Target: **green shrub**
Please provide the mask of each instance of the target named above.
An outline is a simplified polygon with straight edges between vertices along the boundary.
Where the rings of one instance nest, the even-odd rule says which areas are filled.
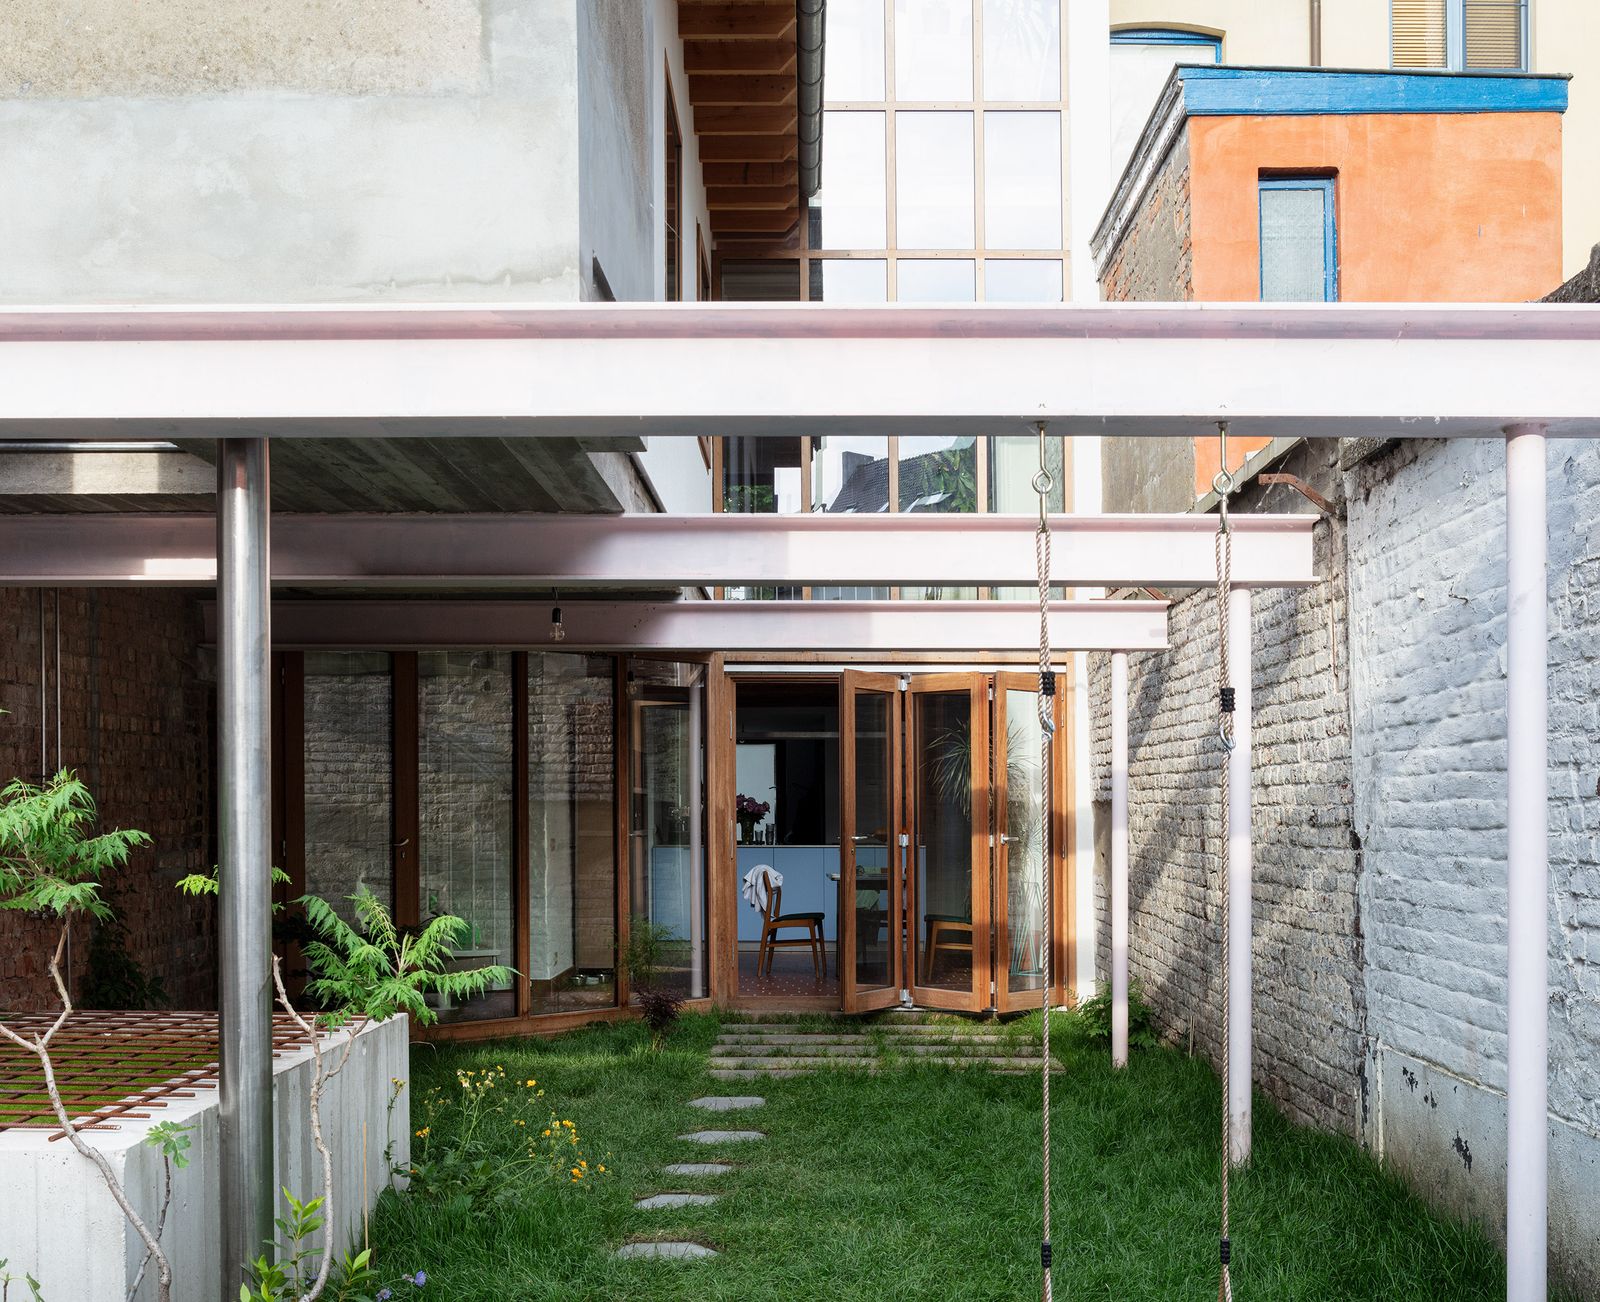
[[[1110,1045],[1112,1030],[1112,1011],[1110,985],[1106,982],[1095,996],[1080,1003],[1074,1013],[1075,1022],[1087,1037],[1095,1042]],[[1154,1028],[1153,1009],[1143,997],[1140,984],[1136,981],[1130,984],[1128,1003],[1130,1048],[1148,1049],[1158,1047],[1159,1039]]]

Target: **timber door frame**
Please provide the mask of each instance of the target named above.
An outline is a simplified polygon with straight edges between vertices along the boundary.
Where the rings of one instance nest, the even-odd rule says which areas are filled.
[[[852,1014],[898,1005],[904,980],[904,949],[901,937],[906,857],[901,791],[903,773],[900,741],[905,729],[900,705],[901,681],[896,675],[846,671],[841,674],[839,690],[840,864],[836,933],[838,938],[837,962],[842,1010]],[[888,897],[886,946],[890,971],[885,985],[861,991],[856,986],[857,897],[856,832],[857,757],[855,701],[860,693],[885,697],[884,723],[889,782],[885,796]]]
[[[903,723],[904,751],[903,776],[906,836],[905,883],[905,970],[912,1001],[922,1007],[978,1012],[992,1008],[991,957],[993,866],[990,850],[990,714],[988,696],[990,674],[972,672],[911,675],[906,688]],[[917,702],[922,696],[967,693],[969,701],[970,765],[970,860],[971,986],[967,991],[921,984],[922,939],[918,926],[920,899],[917,854],[921,825],[918,764],[922,747],[917,724]]]

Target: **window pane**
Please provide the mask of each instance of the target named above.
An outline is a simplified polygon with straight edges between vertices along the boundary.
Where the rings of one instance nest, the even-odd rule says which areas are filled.
[[[776,260],[724,261],[721,269],[723,301],[800,301],[799,261],[793,260]]]
[[[812,200],[813,239],[818,248],[885,248],[887,193],[884,114],[873,112],[826,112],[824,129],[825,147],[823,158],[821,187]]]
[[[989,438],[988,510],[997,513],[1036,514],[1038,510],[1038,494],[1032,482],[1039,469],[1039,450],[1037,436],[1019,436],[997,436]],[[1058,513],[1064,510],[1065,482],[1062,439],[1058,436],[1047,436],[1045,445],[1046,463],[1053,480],[1048,509]]]
[[[972,260],[952,259],[901,259],[897,265],[897,281],[896,300],[903,303],[918,302],[970,302],[975,300],[975,264]]]
[[[976,444],[971,437],[904,436],[899,439],[899,509],[903,511],[976,512]]]
[[[964,101],[972,99],[972,0],[895,0],[895,97],[901,101]]]
[[[917,978],[922,985],[964,991],[973,985],[973,849],[974,817],[971,701],[967,691],[914,696],[914,779],[916,783],[915,843],[912,847],[916,905],[921,916],[912,920]]]
[[[1010,991],[1041,990],[1048,931],[1044,924],[1044,878],[1046,857],[1040,835],[1043,736],[1037,692],[1007,688],[1005,699],[1006,727],[1004,766],[1006,793],[1005,821],[1006,901],[1008,984]]]
[[[1061,98],[1060,39],[1061,0],[983,0],[984,98],[989,101],[1056,100]]]
[[[1060,302],[1063,298],[1063,262],[1055,259],[1038,259],[1018,260],[988,259],[984,268],[984,299],[988,302]]]
[[[815,259],[810,264],[810,300],[836,303],[881,303],[887,300],[887,262],[881,259]]]
[[[1111,94],[1112,176],[1118,178],[1126,166],[1172,70],[1178,63],[1215,63],[1218,58],[1218,48],[1211,40],[1193,43],[1142,43],[1118,40],[1113,42],[1111,52]]]
[[[355,919],[348,898],[363,886],[393,910],[393,843],[392,692],[391,656],[382,652],[306,652],[304,660],[304,848],[307,891],[328,901],[345,920]]]
[[[1263,188],[1260,193],[1261,301],[1323,301],[1326,297],[1325,192],[1321,187],[1309,188]]]
[[[528,659],[528,764],[530,979],[533,1012],[552,1012],[614,1005],[616,953],[615,718],[614,662],[606,656],[530,652]]]
[[[826,435],[812,438],[813,510],[827,512],[880,512],[888,510],[888,439],[880,437]]]
[[[1465,59],[1467,68],[1496,69],[1519,69],[1523,67],[1523,0],[1464,0]]]
[[[798,438],[772,437],[728,437],[723,440],[722,511],[737,513],[798,513],[801,509],[801,444]]]
[[[829,0],[825,12],[826,73],[824,91],[828,99],[838,101],[882,101],[884,97],[885,38],[884,7],[881,0]]]
[[[420,871],[424,920],[446,913],[462,918],[470,930],[454,949],[455,961],[468,968],[491,964],[515,967],[513,887],[513,672],[510,652],[456,651],[418,654]],[[504,1017],[516,1013],[510,981],[464,1003],[430,995],[441,1021]]]
[[[897,245],[903,249],[966,249],[974,246],[973,114],[966,112],[912,112],[896,114],[897,146]]]
[[[845,903],[855,911],[855,954],[842,956],[842,962],[855,961],[855,984],[864,990],[890,985],[893,970],[892,957],[898,941],[898,918],[890,919],[890,872],[894,857],[893,838],[896,825],[894,805],[894,752],[891,744],[890,698],[882,692],[862,692],[854,697],[854,821],[850,851],[854,861],[854,899]]]
[[[1392,63],[1394,67],[1442,68],[1448,65],[1448,41],[1447,0],[1392,0],[1391,26],[1392,40]]]
[[[991,249],[1053,249],[1062,248],[1061,121],[1059,112],[999,112],[985,114],[985,245]]]
[[[703,668],[692,665],[634,660],[629,662],[632,729],[630,836],[632,864],[629,961],[632,986],[653,985],[692,999],[705,995],[705,871],[703,755]]]

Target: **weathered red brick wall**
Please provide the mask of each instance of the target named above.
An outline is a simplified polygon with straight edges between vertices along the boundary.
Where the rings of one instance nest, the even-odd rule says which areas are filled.
[[[76,770],[99,802],[103,826],[140,828],[154,839],[109,881],[106,894],[127,930],[126,949],[149,976],[159,978],[174,1008],[209,1008],[215,1005],[215,933],[212,904],[184,900],[173,887],[179,877],[212,864],[212,676],[202,651],[198,599],[193,593],[126,589],[61,590],[60,595],[60,765]],[[56,593],[43,592],[44,698],[41,705],[41,592],[32,589],[0,591],[0,710],[0,782],[41,779],[41,711],[47,769],[56,768]],[[45,964],[58,932],[52,923],[11,912],[0,912],[0,1008],[23,1009],[55,1006]],[[75,999],[83,985],[90,929],[80,925],[72,936],[70,976]]]

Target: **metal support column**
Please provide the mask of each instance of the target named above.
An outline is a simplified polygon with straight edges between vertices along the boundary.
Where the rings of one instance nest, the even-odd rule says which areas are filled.
[[[1128,1059],[1129,1022],[1128,991],[1129,896],[1128,873],[1129,851],[1128,828],[1128,653],[1119,651],[1111,655],[1111,808],[1110,853],[1111,945],[1110,964],[1112,1000],[1112,1060],[1115,1067],[1126,1067]]]
[[[1546,456],[1544,426],[1532,424],[1507,427],[1507,737],[1508,741],[1507,1232],[1507,1298],[1513,1302],[1543,1302],[1547,1295],[1548,849]]]
[[[218,440],[218,497],[217,501],[219,873],[218,926],[220,1048],[221,1294],[224,1298],[238,1295],[244,1264],[260,1255],[273,1235],[274,1189],[270,951],[270,656],[268,552],[269,484],[266,438]]]
[[[1226,866],[1231,901],[1229,959],[1228,1016],[1231,1024],[1227,1064],[1230,1103],[1229,1142],[1232,1163],[1239,1166],[1250,1160],[1252,1129],[1252,915],[1253,911],[1251,799],[1251,711],[1252,707],[1251,592],[1237,587],[1229,593],[1228,620],[1229,653],[1235,697],[1233,729],[1234,746],[1228,756],[1230,792],[1230,829]]]

